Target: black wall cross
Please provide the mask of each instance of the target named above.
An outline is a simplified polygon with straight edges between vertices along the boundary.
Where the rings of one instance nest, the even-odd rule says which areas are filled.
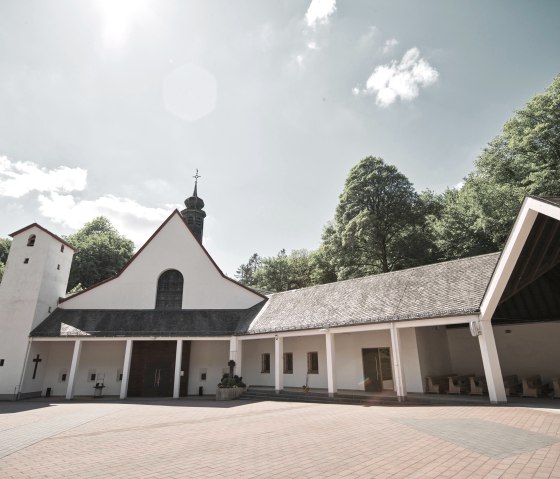
[[[35,379],[36,377],[37,369],[39,361],[40,362],[42,362],[42,359],[41,359],[39,354],[37,354],[37,357],[32,360],[35,363],[34,370],[33,374],[32,379]]]

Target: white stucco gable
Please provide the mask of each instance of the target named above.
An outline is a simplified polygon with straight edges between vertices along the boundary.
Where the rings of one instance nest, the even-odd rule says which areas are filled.
[[[182,309],[242,309],[249,308],[262,301],[264,297],[224,276],[201,244],[196,240],[178,211],[176,209],[121,271],[117,276],[62,301],[58,307],[65,309],[153,309],[155,305],[158,279],[161,274],[170,269],[176,269],[182,273],[184,280]]]

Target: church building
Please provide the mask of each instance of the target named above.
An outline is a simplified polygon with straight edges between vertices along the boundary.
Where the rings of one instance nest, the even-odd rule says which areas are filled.
[[[203,246],[204,203],[195,189],[182,211],[174,210],[117,275],[76,294],[65,294],[75,248],[56,235],[35,223],[15,231],[0,291],[0,398],[9,400],[45,396],[72,398],[92,395],[101,384],[105,397],[179,397],[213,393],[223,374],[229,371],[228,361],[235,360],[235,372],[250,386],[265,386],[279,391],[306,386],[335,396],[343,392],[389,392],[404,400],[409,393],[428,393],[441,378],[456,377],[484,378],[479,393],[487,393],[492,404],[506,402],[511,386],[507,378],[540,376],[544,383],[560,376],[560,199],[526,197],[503,252],[267,295],[245,286],[225,276]]]

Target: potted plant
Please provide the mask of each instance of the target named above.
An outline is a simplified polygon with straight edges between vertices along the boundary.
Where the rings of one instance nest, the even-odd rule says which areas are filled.
[[[235,366],[235,361],[230,360],[228,364],[230,368],[230,372],[224,374],[216,390],[216,400],[230,400],[239,398],[246,390],[246,386],[241,377],[233,374],[233,369]]]

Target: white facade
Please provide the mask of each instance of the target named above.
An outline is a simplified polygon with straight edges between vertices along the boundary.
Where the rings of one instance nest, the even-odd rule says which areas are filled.
[[[28,341],[29,334],[57,305],[59,298],[64,296],[74,252],[66,243],[37,225],[33,225],[14,234],[0,290],[0,358],[4,364],[0,368],[0,397],[12,397],[17,394],[37,391],[35,383],[24,382],[26,387],[22,387],[23,377],[22,373],[27,358],[35,358],[39,348],[31,348]],[[34,363],[30,362],[27,366],[27,371],[34,371]],[[38,367],[39,375],[42,368]]]

